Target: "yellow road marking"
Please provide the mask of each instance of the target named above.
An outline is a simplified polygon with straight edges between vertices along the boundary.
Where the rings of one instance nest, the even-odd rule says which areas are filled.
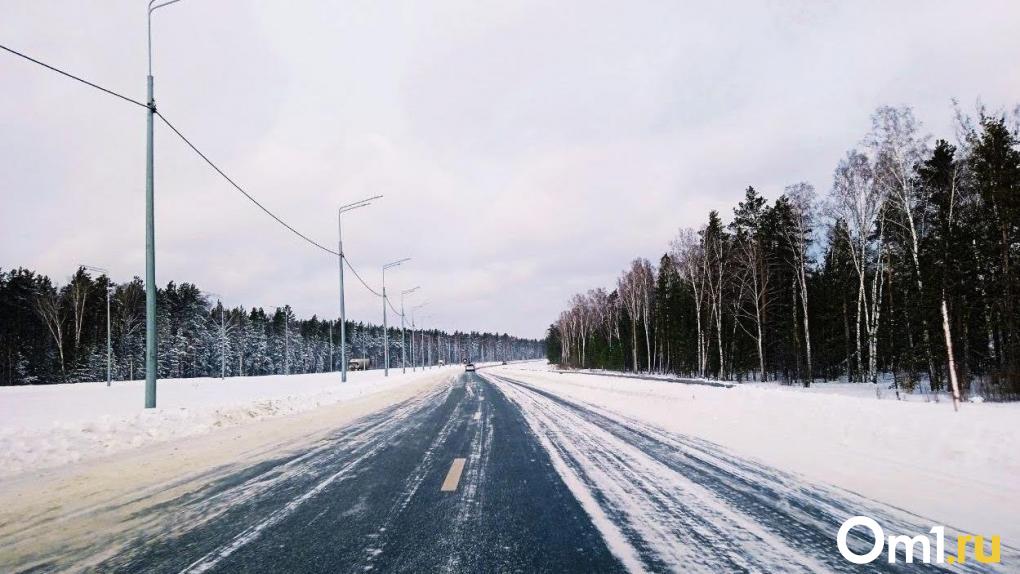
[[[451,492],[456,490],[460,480],[466,460],[465,458],[458,458],[454,459],[450,469],[441,487],[441,491],[446,492]]]

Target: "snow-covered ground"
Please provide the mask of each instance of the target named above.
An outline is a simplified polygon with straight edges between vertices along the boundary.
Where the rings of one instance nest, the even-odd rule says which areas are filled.
[[[157,384],[157,409],[144,409],[144,381],[114,382],[110,388],[104,383],[88,383],[0,388],[0,477],[113,454],[144,445],[203,434],[214,430],[268,418],[297,413],[394,390],[436,376],[439,368],[403,373],[396,367],[387,379],[381,370],[348,373],[348,383],[341,383],[339,373],[226,378],[161,379]],[[448,374],[459,372],[463,367],[455,364],[441,369]]]
[[[819,386],[811,389],[773,385],[738,385],[730,389],[586,374],[558,373],[541,363],[500,367],[493,370],[561,396],[594,405],[672,432],[707,440],[770,466],[800,474],[812,481],[833,485],[970,533],[1003,535],[1003,542],[1015,546],[1020,539],[1020,458],[1020,404],[964,404],[956,414],[950,402],[875,400],[874,390],[857,396],[844,394],[852,389]]]
[[[482,373],[504,374],[543,390],[637,420],[671,433],[706,440],[771,467],[798,474],[811,482],[833,485],[965,532],[1002,535],[1004,543],[1016,546],[1020,534],[1020,458],[1020,404],[965,403],[956,414],[949,402],[875,400],[873,393],[845,385],[817,386],[807,389],[755,383],[722,388],[587,374],[557,373],[541,362],[488,367]],[[36,476],[26,471],[97,459],[109,454],[145,452],[137,447],[166,441],[165,450],[182,443],[219,437],[216,450],[193,466],[220,464],[225,454],[245,442],[215,431],[264,420],[251,428],[274,428],[272,437],[250,439],[273,446],[304,430],[276,428],[289,422],[288,414],[322,418],[301,428],[334,428],[341,410],[349,417],[401,400],[463,372],[460,365],[403,375],[395,368],[386,380],[380,371],[350,373],[350,383],[341,384],[337,373],[293,376],[171,380],[159,381],[159,409],[143,410],[143,382],[121,382],[108,389],[103,383],[0,388],[0,477],[20,480]],[[549,418],[550,428],[566,423]]]
[[[836,394],[873,399],[930,402],[952,401],[951,395],[945,390],[933,394],[924,377],[910,392],[901,387],[898,393],[894,387],[892,375],[886,373],[881,374],[877,384],[847,383],[845,377],[835,381],[816,379],[809,388],[799,384],[784,384],[772,381],[766,382],[721,380],[708,378],[688,377],[665,373],[638,373],[615,371],[600,369],[560,369],[557,365],[549,364],[530,363],[529,369],[606,376],[635,378],[645,380],[659,380],[667,382],[682,382],[724,387],[735,386],[753,387],[812,393]],[[969,397],[963,397],[969,402],[980,403],[985,401],[980,392],[980,386],[976,381],[977,393],[973,388]]]

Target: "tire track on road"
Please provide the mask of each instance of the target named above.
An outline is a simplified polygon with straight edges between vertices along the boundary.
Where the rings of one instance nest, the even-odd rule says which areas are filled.
[[[498,389],[517,404],[551,456],[563,460],[565,479],[580,500],[589,499],[599,506],[584,505],[598,525],[600,513],[614,523],[604,534],[612,547],[618,532],[624,535],[626,547],[617,542],[614,549],[631,570],[735,571],[804,572],[858,571],[858,567],[844,560],[835,547],[835,534],[844,519],[860,514],[870,515],[895,532],[926,532],[931,527],[915,516],[838,489],[810,484],[795,476],[735,456],[707,441],[668,433],[650,425],[590,405],[566,399],[516,379],[486,373]],[[967,564],[944,568],[936,564],[923,566],[929,571],[976,572],[989,570],[988,565]],[[913,569],[906,564],[889,565],[883,557],[869,566],[869,571],[900,572]],[[852,532],[850,545],[862,553],[870,548],[871,540]],[[640,556],[640,569],[625,559],[630,552]]]

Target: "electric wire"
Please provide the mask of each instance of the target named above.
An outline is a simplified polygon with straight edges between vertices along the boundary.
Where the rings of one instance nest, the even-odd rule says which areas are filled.
[[[340,256],[338,252],[328,248],[299,231],[268,209],[232,179],[210,159],[164,116],[153,108],[153,113],[157,116],[191,149],[225,180],[257,207],[287,229],[311,245],[331,255]],[[0,44],[0,48],[12,54],[69,78],[130,103],[149,109],[148,105],[104,87],[31,57],[21,52]],[[369,292],[378,297],[384,296],[367,284],[344,254],[343,261],[358,280]]]
[[[378,297],[383,297],[382,293],[378,292],[368,285],[349,261],[347,256],[348,255],[344,254],[343,259],[347,267],[355,276],[364,287],[374,295]]]
[[[403,316],[403,314],[394,307],[391,301],[390,301],[388,297],[386,297],[386,302],[394,313],[399,316]]]
[[[0,48],[14,55],[41,66],[96,89],[141,107],[147,108],[150,106],[124,95],[103,87],[70,73],[52,66],[6,46],[0,44]]]
[[[328,248],[305,235],[290,225],[263,205],[233,180],[201,151],[170,122],[158,111],[154,113],[189,147],[215,171],[220,175],[238,191],[261,210],[296,235],[310,244],[330,254],[339,256],[339,253]]]
[[[232,186],[261,210],[287,229],[311,245],[331,255],[340,256],[339,252],[333,250],[312,239],[289,224],[267,208],[246,191],[213,162],[201,151],[168,120],[157,110],[156,115],[190,148]],[[343,255],[343,261],[363,286],[375,296],[380,297],[383,295],[370,287],[348,260],[347,256]]]

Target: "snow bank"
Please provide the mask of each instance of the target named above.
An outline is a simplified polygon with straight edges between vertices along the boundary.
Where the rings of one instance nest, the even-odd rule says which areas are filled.
[[[783,384],[776,382],[737,381],[695,377],[686,377],[665,373],[638,373],[600,369],[561,369],[558,365],[545,362],[532,362],[520,367],[529,370],[636,378],[646,380],[660,380],[666,382],[676,382],[714,386],[739,386],[823,394],[835,394],[872,399],[930,402],[952,401],[951,395],[945,390],[935,393],[931,391],[924,376],[911,393],[901,387],[898,396],[890,373],[882,373],[877,384],[847,383],[845,376],[836,381],[816,379],[809,388],[798,383],[790,384]],[[973,395],[965,398],[968,402],[977,403],[985,402],[982,396]]]
[[[1020,451],[1020,404],[965,404],[954,414],[951,402],[901,402],[875,399],[873,385],[869,395],[849,396],[836,387],[800,390],[796,387],[741,385],[728,389],[613,377],[552,372],[539,363],[524,367],[497,367],[498,372],[566,397],[587,402],[671,431],[705,439],[772,466],[801,474],[814,481],[831,484],[976,534],[1002,534],[1004,543],[1016,546],[1020,539]]]
[[[387,379],[381,370],[348,373],[348,383],[341,383],[339,373],[252,377],[173,379],[162,379],[157,384],[157,409],[144,409],[144,381],[115,382],[108,388],[106,382],[0,388],[0,476],[8,476],[28,470],[50,467],[113,453],[147,444],[206,433],[213,430],[267,418],[307,411],[322,406],[348,401],[423,381],[441,372],[437,369],[400,374],[400,369],[391,369]],[[442,368],[442,372],[454,374],[460,366]]]

